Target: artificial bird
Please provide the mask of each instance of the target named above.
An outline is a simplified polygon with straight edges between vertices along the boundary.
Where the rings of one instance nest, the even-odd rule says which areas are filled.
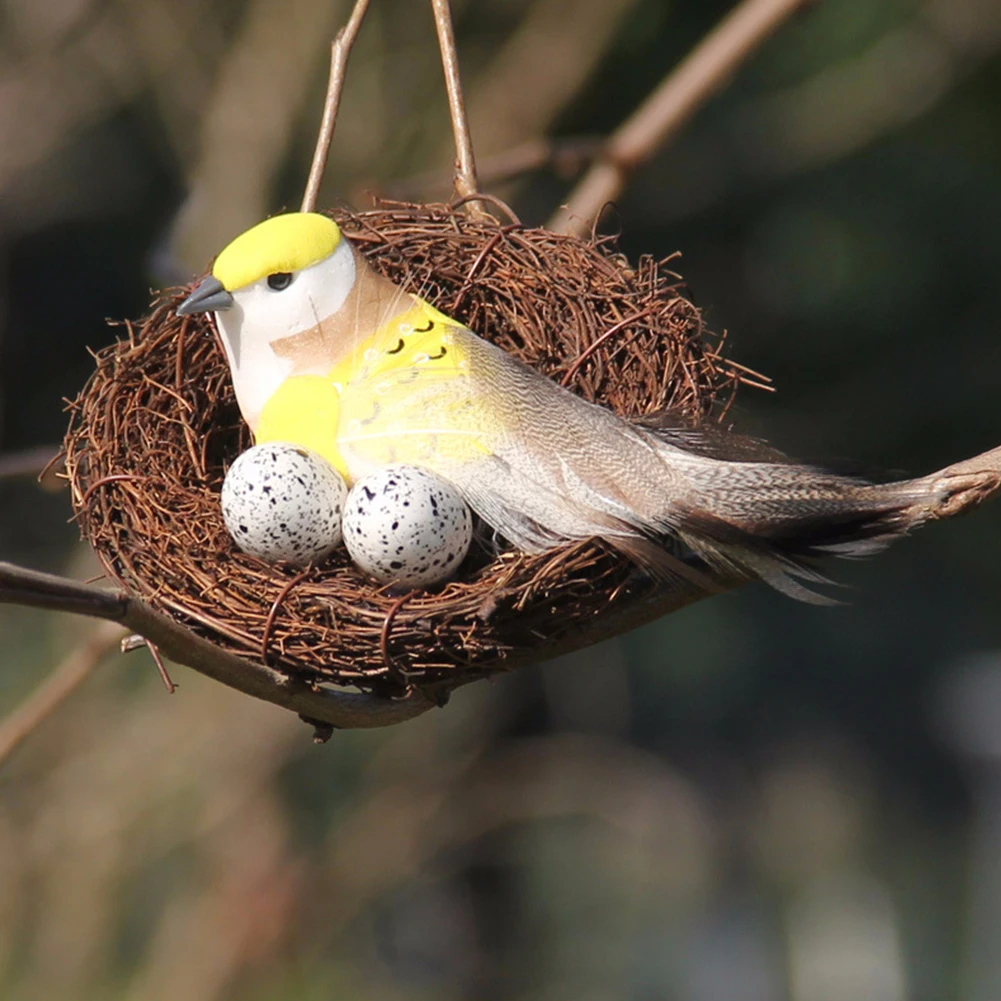
[[[218,255],[211,271],[177,309],[178,314],[214,313],[241,411],[257,442],[288,441],[319,452],[351,483],[391,462],[423,466],[449,480],[483,521],[518,550],[535,554],[575,540],[599,538],[657,577],[698,574],[679,558],[679,543],[711,566],[762,579],[787,594],[808,601],[828,601],[801,582],[824,582],[814,565],[817,557],[870,555],[920,523],[922,507],[934,505],[941,482],[931,477],[880,484],[837,474],[748,447],[748,439],[726,433],[627,420],[566,390],[375,271],[330,217],[315,213],[289,213],[269,218],[237,237]]]

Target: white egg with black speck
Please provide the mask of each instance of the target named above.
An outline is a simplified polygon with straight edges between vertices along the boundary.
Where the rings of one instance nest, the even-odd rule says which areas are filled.
[[[301,566],[323,559],[340,543],[342,513],[347,491],[345,481],[328,461],[314,452],[290,443],[276,442],[256,445],[240,455],[227,472],[221,492],[222,513],[228,531],[242,551],[270,562],[285,561]]]
[[[466,503],[450,483],[432,472],[416,466],[395,465],[382,468],[358,481],[348,494],[343,517],[343,535],[349,554],[360,569],[383,582],[395,582],[404,587],[426,587],[443,582],[455,572],[468,551],[472,536],[472,515]]]

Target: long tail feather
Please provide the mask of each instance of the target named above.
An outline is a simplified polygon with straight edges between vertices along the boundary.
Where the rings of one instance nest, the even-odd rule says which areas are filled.
[[[680,537],[709,563],[742,569],[797,599],[828,604],[829,600],[800,583],[830,583],[814,566],[819,559],[832,557],[857,558],[871,556],[923,523],[923,513],[935,499],[933,481],[929,478],[877,484],[794,463],[731,461],[679,450],[672,445],[664,460],[683,469],[691,492],[671,514]]]

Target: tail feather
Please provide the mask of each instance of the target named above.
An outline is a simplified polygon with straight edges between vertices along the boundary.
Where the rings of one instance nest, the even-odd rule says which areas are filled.
[[[816,567],[831,556],[857,558],[872,555],[921,524],[935,505],[938,477],[879,484],[782,459],[756,442],[739,439],[734,458],[725,458],[726,435],[705,439],[696,430],[668,433],[622,422],[604,411],[575,400],[580,424],[555,453],[551,442],[525,436],[496,441],[496,450],[474,462],[441,463],[437,471],[451,480],[483,521],[523,552],[541,552],[570,540],[601,538],[657,579],[695,581],[706,590],[714,590],[713,576],[679,555],[686,549],[709,568],[763,581],[802,602],[833,603],[810,586],[831,583]]]
[[[708,562],[727,565],[760,578],[778,590],[802,601],[833,603],[801,583],[830,584],[829,580],[815,568],[818,561],[829,557],[862,558],[876,554],[923,523],[924,513],[935,498],[930,479],[878,484],[836,475],[813,467],[790,464],[727,462],[699,457],[694,475],[687,477],[693,488],[681,516],[679,533],[688,545]]]
[[[753,572],[754,576],[760,579],[779,592],[796,600],[816,605],[827,606],[841,604],[839,601],[804,585],[800,580],[806,580],[813,584],[829,586],[833,584],[832,580],[809,567],[790,558],[773,553],[763,553],[744,550],[739,557],[740,564]]]

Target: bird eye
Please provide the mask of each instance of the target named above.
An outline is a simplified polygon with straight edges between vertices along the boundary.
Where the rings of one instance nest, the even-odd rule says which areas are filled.
[[[285,289],[292,283],[293,277],[292,273],[286,272],[278,272],[268,276],[267,281],[268,287],[275,291],[280,291]]]

